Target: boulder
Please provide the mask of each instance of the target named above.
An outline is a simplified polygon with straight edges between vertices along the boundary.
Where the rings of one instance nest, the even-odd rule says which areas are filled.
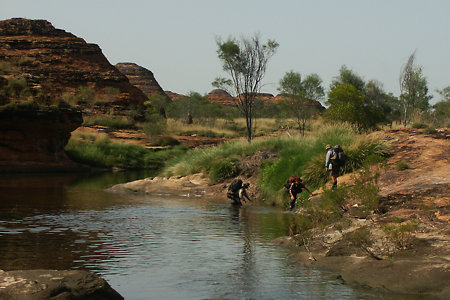
[[[19,300],[30,300],[53,299],[63,300],[76,299],[88,299],[95,300],[106,299],[110,300],[125,299],[116,291],[103,279],[97,275],[86,271],[80,270],[59,271],[53,270],[19,270],[7,272],[0,270],[0,299]]]

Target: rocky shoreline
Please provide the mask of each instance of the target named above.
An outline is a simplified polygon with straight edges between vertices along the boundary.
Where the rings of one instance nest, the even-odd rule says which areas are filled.
[[[103,279],[97,275],[86,271],[78,270],[61,271],[53,270],[19,270],[7,272],[0,270],[0,299],[19,300],[30,300],[57,299],[61,300],[70,299],[89,299],[94,300],[98,299],[123,300],[124,298],[116,291]]]
[[[349,206],[340,224],[332,224],[324,228],[315,230],[306,246],[300,234],[278,238],[274,243],[292,250],[292,258],[322,269],[337,271],[344,282],[353,285],[358,285],[400,294],[411,294],[446,299],[450,298],[450,237],[449,224],[450,202],[449,193],[450,173],[448,169],[449,158],[446,154],[449,146],[447,136],[429,136],[413,130],[385,132],[383,138],[390,143],[394,153],[380,177],[378,184],[381,198],[378,210],[369,214],[361,212],[362,203],[348,203]],[[199,173],[185,177],[151,178],[115,186],[108,191],[154,194],[192,195],[204,198],[207,201],[226,201],[225,191],[227,184],[209,185],[209,180]],[[393,225],[394,230],[414,223],[413,228],[399,234],[396,240],[389,239],[385,230],[387,225]],[[398,162],[407,158],[411,165],[406,171],[396,168]],[[348,239],[350,235],[366,230],[368,237],[360,237],[359,241]],[[340,178],[340,182],[351,182],[351,177],[347,175]],[[258,191],[255,183],[253,184],[253,195],[257,199]],[[256,183],[255,176],[243,178]],[[309,200],[314,201],[320,196],[320,191]],[[370,243],[365,243],[364,238],[370,239]]]

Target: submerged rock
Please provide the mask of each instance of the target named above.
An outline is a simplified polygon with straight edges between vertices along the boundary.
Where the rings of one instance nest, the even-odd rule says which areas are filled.
[[[61,271],[51,270],[20,270],[7,272],[0,270],[0,299],[32,300],[49,299],[56,299],[60,300],[71,299],[108,299],[112,300],[124,298],[117,292],[103,279],[99,276],[95,274],[80,270]]]

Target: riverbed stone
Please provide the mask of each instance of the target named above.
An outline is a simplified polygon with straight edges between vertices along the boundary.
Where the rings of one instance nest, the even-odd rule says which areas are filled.
[[[108,299],[115,300],[124,298],[107,283],[104,279],[97,275],[86,271],[80,270],[56,271],[58,270],[18,270],[5,272],[0,269],[0,300],[31,300],[52,299],[56,300],[81,299],[88,299],[93,300]]]

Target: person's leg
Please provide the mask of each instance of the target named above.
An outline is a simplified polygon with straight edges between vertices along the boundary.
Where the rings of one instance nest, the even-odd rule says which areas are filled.
[[[332,177],[333,182],[332,189],[333,191],[336,187],[337,189],[337,175],[333,174]]]
[[[291,210],[294,209],[296,201],[296,198],[293,199],[295,200],[291,200],[290,203],[290,208]]]

